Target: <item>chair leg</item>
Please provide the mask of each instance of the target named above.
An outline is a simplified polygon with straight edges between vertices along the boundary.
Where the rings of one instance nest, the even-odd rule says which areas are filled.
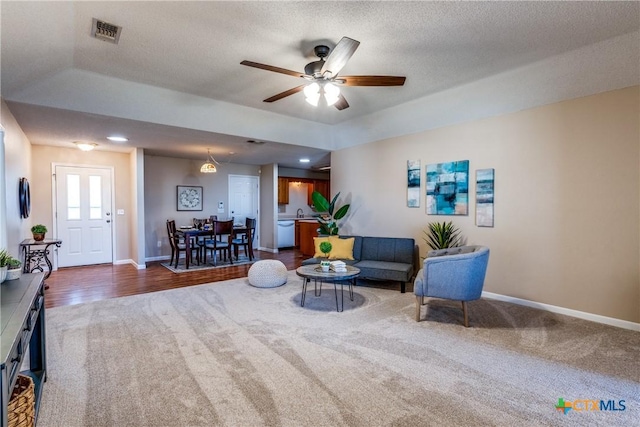
[[[421,308],[423,301],[423,297],[421,296],[416,296],[416,312],[415,310],[416,321],[419,322],[421,321]]]
[[[464,318],[464,326],[468,328],[469,327],[468,318],[467,306],[466,301],[462,301],[463,314]]]

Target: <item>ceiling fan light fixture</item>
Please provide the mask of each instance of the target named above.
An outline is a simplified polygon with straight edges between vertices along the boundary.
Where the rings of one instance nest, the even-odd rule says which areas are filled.
[[[335,104],[338,100],[340,95],[340,91],[339,87],[331,83],[326,83],[324,86],[324,95],[328,106],[331,106]]]
[[[207,159],[203,165],[201,166],[200,171],[202,173],[215,173],[217,172],[217,168],[215,164],[213,163],[219,163],[211,156],[209,148],[207,151],[208,151]]]
[[[320,87],[318,83],[314,82],[305,87],[303,91],[305,98],[306,102],[314,106],[317,106],[319,101],[320,95]]]

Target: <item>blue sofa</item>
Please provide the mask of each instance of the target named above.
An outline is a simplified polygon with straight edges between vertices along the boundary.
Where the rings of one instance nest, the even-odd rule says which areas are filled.
[[[351,265],[360,269],[359,279],[401,282],[401,292],[405,293],[406,283],[411,281],[419,264],[419,250],[413,238],[398,238],[351,236],[340,236],[341,239],[354,238],[353,256],[354,260],[342,259],[346,264]],[[318,264],[324,258],[311,258],[303,261],[301,265]]]

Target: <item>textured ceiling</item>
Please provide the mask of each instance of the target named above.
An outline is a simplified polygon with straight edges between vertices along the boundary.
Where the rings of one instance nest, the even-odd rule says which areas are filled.
[[[224,131],[210,133],[208,123],[192,123],[181,136],[178,128],[168,131],[139,119],[121,122],[129,134],[140,128],[132,145],[144,147],[158,154],[196,154],[208,146],[223,153],[236,152],[238,161],[243,160],[239,146],[253,136],[250,127],[285,116],[319,130],[372,114],[569,51],[638,30],[640,26],[640,4],[636,2],[244,2],[13,2],[1,1],[1,94],[33,143],[63,144],[67,140],[104,138],[104,134],[91,134],[97,120],[113,126],[132,115],[118,114],[133,105],[117,95],[127,82],[170,91],[178,111],[190,97],[247,108],[247,132],[229,134]],[[342,90],[351,107],[342,111],[329,107],[315,108],[305,103],[301,92],[271,104],[261,100],[304,83],[302,79],[239,65],[243,59],[299,71],[313,59],[313,46],[322,43],[333,47],[343,35],[359,40],[361,45],[340,74],[347,75],[402,75],[408,77],[403,87],[346,87]],[[72,91],[56,91],[63,76],[73,69],[74,81],[78,86],[97,78],[110,77],[109,84],[79,102]],[[118,45],[102,42],[90,37],[92,17],[124,27]],[[319,150],[306,141],[308,153],[320,158],[331,144]],[[247,163],[272,161],[267,152]],[[305,145],[304,138],[293,138],[284,145]],[[254,119],[251,110],[265,110],[261,120]],[[148,116],[159,105],[150,102]],[[305,155],[302,146],[293,155]],[[158,143],[158,133],[167,135]],[[286,166],[297,167],[287,159]],[[314,131],[312,141],[321,132]]]

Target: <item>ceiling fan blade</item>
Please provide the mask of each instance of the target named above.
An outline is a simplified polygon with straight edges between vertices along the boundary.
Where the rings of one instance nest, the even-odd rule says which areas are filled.
[[[342,110],[347,108],[350,106],[349,105],[345,98],[341,93],[338,100],[334,105],[338,110]]]
[[[348,86],[403,86],[407,77],[397,76],[340,76],[336,81],[336,83]]]
[[[256,68],[288,75],[304,78],[306,74],[298,72],[278,67],[268,65],[254,62],[245,60],[239,64],[243,65]]]
[[[264,100],[263,102],[273,102],[302,91],[306,85],[307,84],[304,84],[299,86],[280,93],[273,96]]]
[[[323,76],[326,72],[330,73],[329,77],[336,77],[342,68],[343,68],[359,46],[360,42],[347,37],[343,37],[329,54],[321,70]]]

